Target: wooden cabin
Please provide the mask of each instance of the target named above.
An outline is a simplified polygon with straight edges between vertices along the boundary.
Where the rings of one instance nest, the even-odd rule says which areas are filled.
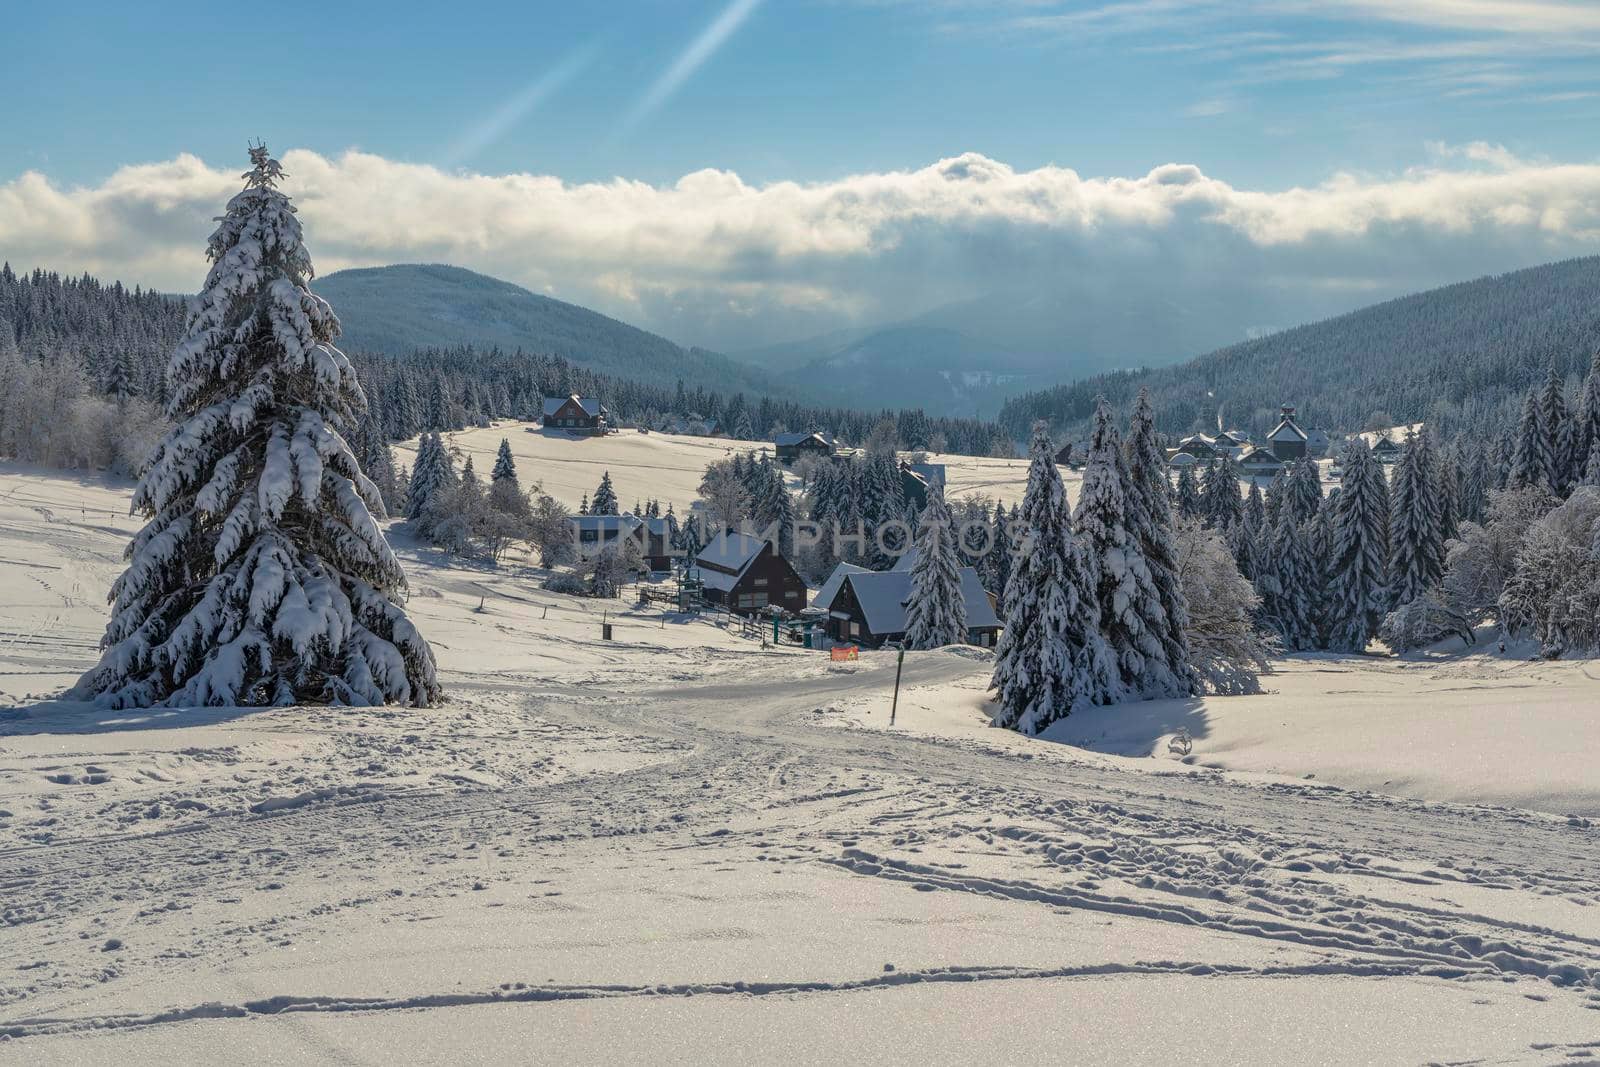
[[[777,461],[784,464],[791,464],[800,458],[807,455],[819,458],[830,458],[834,455],[835,443],[831,435],[815,432],[810,433],[781,433],[774,436],[774,454]]]
[[[789,561],[779,554],[772,543],[748,533],[725,530],[710,541],[695,559],[705,601],[721,605],[734,613],[751,615],[765,612],[773,605],[791,613],[798,613],[806,607],[806,585]]]
[[[1291,406],[1283,406],[1280,410],[1280,422],[1268,435],[1269,445],[1274,455],[1281,461],[1288,462],[1299,459],[1307,455],[1307,433],[1295,420],[1295,408]]]
[[[576,435],[602,435],[608,430],[608,412],[596,397],[580,397],[575,394],[565,397],[546,397],[543,406],[543,424],[546,429],[560,429]]]
[[[575,534],[574,542],[580,558],[589,559],[609,544],[619,544],[622,537],[631,537],[638,541],[643,557],[652,571],[666,571],[671,569],[674,552],[671,546],[669,528],[665,518],[643,518],[630,514],[617,515],[578,515],[571,519]]]
[[[1240,456],[1237,462],[1240,475],[1254,479],[1261,478],[1270,479],[1282,471],[1285,465],[1273,451],[1252,446],[1246,449]]]
[[[882,572],[864,571],[843,563],[823,586],[813,604],[828,611],[827,631],[834,641],[871,647],[904,640],[906,628],[906,605],[911,593],[913,578],[903,556],[896,570]],[[960,573],[968,627],[967,643],[985,647],[994,646],[1002,627],[993,602],[973,567],[962,567]]]

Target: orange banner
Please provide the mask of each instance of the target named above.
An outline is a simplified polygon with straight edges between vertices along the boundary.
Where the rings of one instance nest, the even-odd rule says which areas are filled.
[[[858,648],[855,646],[840,646],[831,649],[831,660],[835,662],[846,661],[853,661],[858,660]]]

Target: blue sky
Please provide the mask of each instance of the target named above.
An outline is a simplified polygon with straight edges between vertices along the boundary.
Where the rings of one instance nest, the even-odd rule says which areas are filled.
[[[95,182],[121,164],[194,153],[208,160],[232,159],[246,134],[330,154],[355,146],[391,158],[496,172],[529,171],[580,181],[619,176],[661,183],[707,165],[735,170],[749,181],[808,180],[921,165],[968,150],[1026,167],[1053,162],[1092,175],[1136,174],[1175,160],[1261,188],[1315,181],[1338,169],[1385,170],[1414,163],[1424,142],[1496,142],[1518,152],[1571,160],[1593,156],[1600,115],[1600,13],[1600,5],[1430,0],[1318,4],[1144,0],[1121,3],[797,0],[616,0],[610,3],[282,3],[271,6],[163,3],[158,8],[90,1],[69,5],[21,4],[7,15],[10,100],[0,144],[0,178],[36,168],[65,183]],[[637,114],[662,75],[730,8],[734,28],[648,115]],[[468,134],[554,72],[556,85],[490,140]]]
[[[452,262],[590,306],[685,342],[729,350],[921,315],[952,304],[986,300],[1138,316],[1150,307],[1204,308],[1217,342],[1448,282],[1600,250],[1600,0],[616,0],[610,3],[163,3],[151,9],[81,0],[63,13],[40,3],[6,13],[7,115],[0,127],[0,255],[14,262],[186,292],[200,284],[210,221],[237,185],[247,138],[263,138],[283,158],[319,270],[416,261]]]

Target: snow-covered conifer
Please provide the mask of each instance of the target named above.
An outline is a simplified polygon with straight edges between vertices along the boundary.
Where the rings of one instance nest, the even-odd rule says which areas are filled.
[[[1231,530],[1243,520],[1243,502],[1239,487],[1237,466],[1228,457],[1224,456],[1216,460],[1206,472],[1202,486],[1203,508],[1207,524],[1213,528],[1224,531]]]
[[[597,515],[619,515],[619,502],[609,475],[609,471],[605,471],[601,481],[590,501],[587,513]]]
[[[999,642],[991,688],[997,695],[996,724],[1033,734],[1082,705],[1112,703],[1121,693],[1116,663],[1101,634],[1092,573],[1072,532],[1070,515],[1046,423],[1035,424],[1030,447],[1030,470],[1022,504],[1015,521],[1023,534],[1006,588],[1004,629]]]
[[[1097,403],[1075,517],[1075,530],[1093,573],[1102,632],[1116,659],[1124,691],[1144,696],[1169,696],[1184,691],[1168,666],[1165,650],[1158,635],[1166,630],[1165,614],[1140,545],[1130,530],[1129,476],[1124,453],[1108,406],[1102,397]]]
[[[1146,390],[1140,389],[1131,417],[1127,447],[1130,531],[1144,559],[1159,601],[1159,615],[1150,620],[1150,629],[1161,646],[1163,665],[1173,681],[1170,690],[1163,692],[1164,679],[1159,668],[1152,670],[1146,681],[1153,683],[1143,691],[1152,697],[1188,695],[1198,691],[1198,679],[1191,668],[1187,646],[1188,606],[1181,581],[1176,576],[1175,552],[1172,541],[1173,517],[1164,453],[1156,436],[1154,412]]]
[[[1261,615],[1277,634],[1284,648],[1298,651],[1315,645],[1315,626],[1311,617],[1313,598],[1302,531],[1285,505],[1271,534],[1267,558],[1262,559],[1256,586],[1262,598]]]
[[[1390,604],[1400,607],[1438,583],[1443,575],[1444,542],[1435,477],[1435,455],[1429,431],[1413,435],[1396,467],[1391,496],[1390,545]]]
[[[1193,472],[1193,468],[1187,466],[1180,469],[1177,479],[1174,497],[1174,503],[1179,514],[1192,518],[1200,518],[1203,514],[1201,493]]]
[[[1388,606],[1387,562],[1388,500],[1384,474],[1361,437],[1351,437],[1342,457],[1343,473],[1340,492],[1331,505],[1333,515],[1329,573],[1329,646],[1339,650],[1363,652],[1381,625]]]
[[[1319,474],[1316,467],[1308,457],[1300,457],[1292,467],[1285,486],[1285,502],[1295,522],[1303,525],[1311,520],[1321,506],[1323,497]]]
[[[99,663],[82,677],[72,694],[111,707],[402,703],[426,707],[441,698],[432,651],[402,610],[405,576],[371,513],[382,509],[377,488],[366,478],[341,433],[352,431],[367,404],[352,366],[333,344],[339,325],[329,305],[305,288],[312,271],[290,199],[276,188],[283,171],[263,147],[253,148],[245,188],[230,201],[207,245],[211,268],[201,293],[191,300],[186,333],[167,365],[168,415],[176,424],[155,450],[134,494],[133,509],[148,520],[128,549],[129,567],[111,588],[112,613]]]
[[[1516,431],[1507,484],[1536,485],[1558,491],[1555,481],[1555,455],[1553,442],[1544,422],[1544,416],[1537,393],[1529,392],[1524,400]]]
[[[932,488],[929,494],[929,501],[920,516],[915,540],[916,556],[911,567],[911,591],[907,606],[906,646],[913,649],[929,649],[965,642],[967,635],[966,613],[959,564],[955,548],[956,533],[940,489]]]
[[[503,438],[499,446],[495,463],[492,470],[491,480],[496,483],[506,480],[517,481],[517,473],[508,438]]]

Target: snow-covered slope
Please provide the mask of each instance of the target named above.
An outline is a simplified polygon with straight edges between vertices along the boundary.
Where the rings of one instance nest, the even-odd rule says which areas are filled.
[[[981,727],[976,714],[991,661],[981,649],[908,654],[896,729],[881,728],[896,670],[892,653],[868,653],[849,667],[700,622],[544,593],[527,570],[447,563],[390,527],[411,580],[410,612],[433,644],[453,700],[439,709],[221,709],[106,713],[29,701],[0,712],[0,1062],[121,1064],[246,1058],[264,1061],[640,1062],[1105,1060],[1123,1062],[1548,1062],[1593,1048],[1600,998],[1600,830],[1591,818],[1435,801],[1506,800],[1505,779],[1569,776],[1558,752],[1538,759],[1538,738],[1571,750],[1600,747],[1583,718],[1530,694],[1600,703],[1600,682],[1587,664],[1528,667],[1473,656],[1437,663],[1299,659],[1272,695],[1187,708],[1197,764],[1167,759],[1161,705],[1107,711],[1101,747],[1132,751],[1140,729],[1162,759],[1109,755]],[[86,664],[105,616],[98,600],[127,535],[126,488],[0,467],[0,629],[5,700],[58,688]],[[1446,794],[1435,772],[1495,753],[1480,797]],[[1355,750],[1397,779],[1381,792],[1336,789]],[[1422,723],[1439,723],[1437,747],[1405,740]],[[618,611],[614,642],[600,640],[601,615]],[[1207,768],[1237,759],[1247,774]]]
[[[572,509],[586,496],[592,495],[604,472],[609,470],[624,510],[631,508],[636,500],[659,499],[664,507],[671,502],[680,513],[698,496],[698,487],[707,465],[750,449],[770,451],[770,444],[627,430],[597,438],[576,437],[559,431],[546,432],[537,423],[502,421],[488,428],[466,430],[444,435],[448,445],[473,458],[476,470],[489,471],[502,438],[509,441],[523,483],[542,482],[545,491]],[[955,499],[974,494],[984,494],[1010,502],[1019,501],[1027,473],[1026,460],[931,454],[928,462],[946,464],[948,498]],[[397,460],[409,467],[415,463],[416,440],[395,447]],[[1068,495],[1075,496],[1078,474],[1067,471]]]

